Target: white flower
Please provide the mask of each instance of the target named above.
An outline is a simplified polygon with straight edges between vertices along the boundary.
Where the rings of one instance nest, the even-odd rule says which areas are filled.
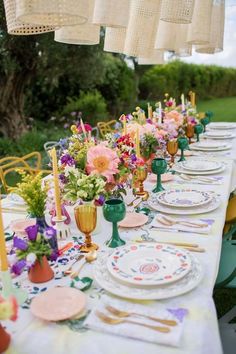
[[[37,258],[35,254],[33,253],[29,253],[26,258],[27,266],[31,267],[35,262]]]
[[[17,262],[17,257],[15,253],[11,254],[10,254],[7,256],[8,262],[10,265],[11,266]]]
[[[76,176],[80,176],[80,172],[73,166],[68,166],[68,164],[65,168],[64,173],[65,171],[65,176],[68,177],[69,177],[69,174],[72,174]]]

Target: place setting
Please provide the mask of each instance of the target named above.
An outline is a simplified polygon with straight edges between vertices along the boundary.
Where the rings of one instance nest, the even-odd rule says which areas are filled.
[[[209,152],[216,153],[214,152],[230,150],[232,147],[232,145],[226,142],[219,142],[208,140],[210,141],[202,141],[190,144],[190,150],[196,151]]]
[[[203,138],[207,138],[215,140],[221,140],[234,139],[236,136],[235,132],[234,131],[232,132],[228,130],[208,130],[203,134]]]

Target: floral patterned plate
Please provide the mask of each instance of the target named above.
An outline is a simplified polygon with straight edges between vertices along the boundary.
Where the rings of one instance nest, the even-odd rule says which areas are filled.
[[[140,286],[150,286],[170,283],[178,280],[185,276],[191,270],[191,260],[186,252],[168,245],[149,243],[151,244],[132,244],[121,247],[114,251],[107,260],[107,266],[108,270],[113,277],[123,282]]]
[[[183,161],[181,162],[181,166],[185,169],[195,171],[211,171],[220,169],[223,165],[221,162],[217,161],[208,160],[198,159],[191,159],[189,160]]]
[[[203,191],[196,190],[190,189],[171,189],[169,190],[165,190],[159,193],[158,192],[157,198],[158,202],[167,206],[171,207],[186,208],[190,208],[198,206],[201,206],[208,203],[213,199],[213,195],[210,193]]]
[[[203,277],[203,270],[201,265],[197,258],[191,254],[188,254],[191,260],[192,265],[190,270],[183,278],[178,281],[167,284],[156,286],[143,287],[126,284],[118,281],[111,275],[107,268],[107,259],[111,252],[113,251],[109,250],[110,251],[101,250],[98,258],[95,264],[94,275],[96,282],[104,289],[110,293],[120,297],[128,299],[145,300],[155,300],[166,299],[178,296],[190,291],[196,287],[201,281]]]

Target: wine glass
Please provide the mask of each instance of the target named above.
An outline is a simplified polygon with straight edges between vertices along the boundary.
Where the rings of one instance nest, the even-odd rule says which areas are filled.
[[[137,191],[136,190],[135,195],[139,196],[143,196],[147,193],[144,190],[143,182],[146,180],[148,172],[146,166],[139,166],[133,171],[135,181],[137,181],[139,185],[139,191]]]
[[[106,242],[107,247],[115,248],[124,245],[126,242],[120,238],[118,230],[118,226],[117,223],[121,221],[125,218],[126,213],[126,209],[125,205],[123,201],[119,199],[110,199],[105,202],[103,208],[103,212],[104,218],[108,221],[113,223],[113,227],[111,239]]]
[[[175,160],[175,156],[178,151],[178,144],[177,139],[172,139],[167,142],[167,150],[168,152],[171,156],[170,166],[172,166],[174,164]]]
[[[194,136],[194,125],[190,123],[188,123],[186,129],[186,136],[187,136],[189,140],[189,144],[191,144],[191,138],[195,137]]]
[[[80,205],[76,207],[75,206],[74,212],[76,223],[78,228],[81,232],[85,234],[85,243],[81,246],[80,250],[83,252],[88,252],[99,249],[98,248],[98,244],[92,243],[91,235],[91,231],[92,233],[96,227],[97,221],[97,210],[96,206],[92,205]]]
[[[184,153],[184,149],[185,151],[188,147],[188,139],[186,137],[182,136],[177,139],[178,143],[178,146],[181,151],[181,156],[179,160],[177,161],[181,162],[179,161],[183,161],[185,160]]]
[[[200,121],[203,126],[204,130],[203,131],[205,134],[206,130],[206,124],[207,126],[210,122],[210,117],[206,116],[205,117],[200,120],[202,121]]]
[[[197,142],[199,142],[200,141],[199,136],[203,131],[203,126],[200,124],[196,124],[194,128],[194,132],[196,133],[197,137]]]
[[[167,163],[165,159],[163,158],[157,158],[153,159],[151,167],[152,168],[152,172],[157,175],[157,182],[156,187],[151,191],[154,193],[160,192],[160,191],[164,190],[161,183],[161,174],[165,173],[167,169]]]

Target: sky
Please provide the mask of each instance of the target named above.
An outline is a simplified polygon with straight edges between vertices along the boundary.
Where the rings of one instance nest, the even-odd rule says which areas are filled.
[[[186,58],[182,58],[182,60],[189,63],[204,64],[214,64],[222,66],[231,67],[236,67],[236,0],[226,0],[226,12],[225,25],[224,46],[224,51],[213,55],[207,54],[203,54],[195,53],[190,57]]]

